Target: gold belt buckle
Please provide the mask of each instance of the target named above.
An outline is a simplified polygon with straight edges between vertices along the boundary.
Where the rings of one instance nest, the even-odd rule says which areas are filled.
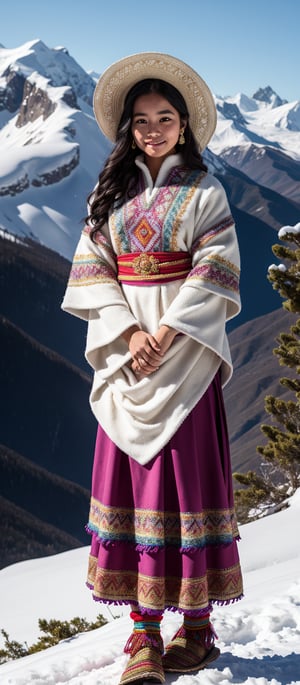
[[[134,270],[134,273],[142,275],[158,274],[160,272],[159,265],[160,264],[159,259],[147,253],[143,253],[136,257],[132,262]]]

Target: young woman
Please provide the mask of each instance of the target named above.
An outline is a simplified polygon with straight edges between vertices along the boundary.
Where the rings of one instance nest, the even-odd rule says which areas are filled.
[[[86,356],[95,372],[90,404],[99,423],[95,450],[89,528],[92,538],[88,583],[96,600],[132,605],[133,631],[124,649],[130,656],[120,684],[153,680],[164,683],[164,671],[186,672],[199,670],[219,656],[210,619],[213,601],[224,605],[242,597],[242,581],[236,542],[238,534],[233,503],[231,467],[222,388],[233,372],[225,329],[226,321],[239,313],[239,254],[234,224],[223,187],[208,171],[200,155],[215,130],[216,112],[213,97],[201,77],[182,61],[165,54],[141,53],[116,62],[101,76],[95,90],[94,109],[100,129],[115,144],[89,200],[87,221],[76,251],[63,304],[64,310],[88,321]],[[166,608],[183,613],[182,626],[164,650],[159,625]]]

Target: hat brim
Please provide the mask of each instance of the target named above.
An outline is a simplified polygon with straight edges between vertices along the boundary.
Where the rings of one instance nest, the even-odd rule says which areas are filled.
[[[215,103],[211,92],[204,80],[188,65],[184,62],[167,54],[152,52],[146,52],[132,55],[124,58],[112,64],[100,77],[97,83],[94,94],[94,112],[98,125],[106,137],[115,142],[118,127],[123,110],[126,96],[131,88],[141,80],[149,78],[161,79],[171,84],[180,92],[184,99],[189,113],[189,120],[190,126],[201,150],[206,147],[215,130],[217,119]]]

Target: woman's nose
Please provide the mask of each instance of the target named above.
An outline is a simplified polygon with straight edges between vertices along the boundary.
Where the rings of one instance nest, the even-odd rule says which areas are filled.
[[[152,135],[155,134],[159,133],[159,124],[152,122],[148,122],[148,134]]]

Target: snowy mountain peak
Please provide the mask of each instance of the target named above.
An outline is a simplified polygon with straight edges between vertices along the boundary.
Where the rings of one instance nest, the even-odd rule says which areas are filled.
[[[246,124],[245,120],[237,104],[229,102],[225,100],[222,104],[216,104],[217,109],[226,119],[230,119],[236,123],[243,125]]]
[[[17,74],[25,79],[29,79],[33,82],[36,74],[43,77],[54,87],[68,86],[72,88],[76,96],[82,99],[91,105],[94,88],[94,81],[77,63],[69,54],[67,49],[61,46],[54,48],[48,48],[39,38],[38,39],[28,42],[17,48],[13,49],[0,48],[0,83],[4,85],[10,79],[12,74]]]
[[[287,103],[287,100],[283,100],[269,85],[263,88],[259,88],[253,96],[253,99],[272,105],[274,108],[282,105]]]
[[[235,97],[231,98],[230,97],[230,102],[234,102],[241,111],[245,113],[249,111],[250,112],[256,111],[258,109],[259,105],[257,101],[253,98],[248,97],[248,96],[243,93],[238,93]]]
[[[62,52],[68,55],[69,55],[69,51],[63,46],[57,46],[52,49],[57,52]]]
[[[28,235],[69,258],[72,256],[81,228],[81,218],[86,214],[85,199],[94,185],[103,161],[110,149],[108,141],[100,133],[93,114],[92,103],[95,80],[81,68],[63,46],[49,48],[38,38],[14,49],[0,48],[0,144],[2,152],[0,166],[0,226],[19,235]]]

